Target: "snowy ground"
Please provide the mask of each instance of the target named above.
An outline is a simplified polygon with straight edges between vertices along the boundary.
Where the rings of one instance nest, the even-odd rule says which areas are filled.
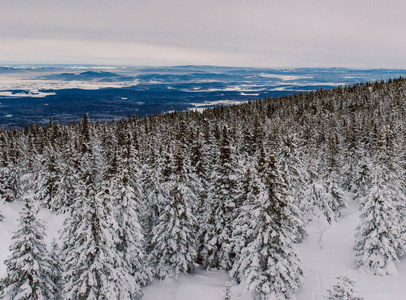
[[[179,280],[171,279],[167,279],[161,282],[157,281],[148,286],[144,290],[144,300],[192,300],[207,300],[222,299],[222,294],[225,289],[225,284],[227,281],[231,281],[227,273],[223,271],[208,271],[201,269],[199,269],[192,274],[180,276]],[[232,299],[249,300],[253,299],[252,295],[246,292],[243,284],[231,287]]]
[[[349,207],[343,213],[343,215],[339,222],[329,225],[319,220],[315,220],[309,224],[307,229],[309,235],[298,248],[302,258],[306,274],[304,283],[297,297],[297,300],[312,300],[325,299],[327,289],[331,289],[336,282],[336,277],[340,275],[346,275],[357,282],[355,288],[365,300],[402,300],[406,299],[406,258],[404,258],[396,266],[399,272],[397,276],[375,276],[358,270],[358,267],[354,264],[354,260],[356,252],[353,248],[355,239],[354,236],[355,230],[359,222],[359,217],[358,204],[354,201],[350,199],[351,195],[347,193]]]
[[[308,236],[298,247],[305,269],[304,283],[297,296],[297,300],[323,300],[327,290],[331,288],[336,281],[335,277],[344,274],[357,282],[355,288],[365,300],[406,300],[406,257],[397,266],[399,274],[394,276],[375,276],[358,271],[357,267],[353,262],[356,254],[353,248],[355,229],[359,221],[359,214],[357,204],[349,198],[349,207],[344,212],[339,222],[329,225],[322,219],[316,219],[308,225]],[[208,300],[221,299],[225,286],[225,282],[231,280],[225,272],[216,270],[208,271],[199,269],[192,274],[181,275],[179,279],[168,279],[164,281],[155,281],[144,289],[144,300]],[[9,254],[8,247],[11,241],[12,233],[16,230],[18,214],[22,207],[21,203],[5,204],[2,208],[5,219],[0,225],[0,277],[4,277],[6,269],[3,262]],[[62,226],[64,216],[56,216],[42,210],[39,217],[47,219],[48,233],[47,242],[51,242],[53,238],[58,236],[58,231]],[[232,287],[233,299],[248,300],[253,299],[252,295],[244,292],[244,284]]]

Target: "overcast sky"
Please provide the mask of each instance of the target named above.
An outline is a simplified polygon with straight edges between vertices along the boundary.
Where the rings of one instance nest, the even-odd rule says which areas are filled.
[[[62,63],[87,64],[170,65],[197,64],[231,66],[272,67],[305,67],[406,68],[406,1],[346,0],[249,0],[69,0],[0,0],[0,63]]]

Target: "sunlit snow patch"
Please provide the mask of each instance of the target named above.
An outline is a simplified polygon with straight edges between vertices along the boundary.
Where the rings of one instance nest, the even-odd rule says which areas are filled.
[[[0,97],[25,97],[42,98],[51,95],[55,95],[55,93],[53,92],[42,92],[37,90],[33,90],[28,93],[15,93],[8,91],[0,91]]]
[[[134,86],[138,84],[138,80],[131,81],[113,82],[87,81],[74,80],[70,81],[56,80],[46,80],[23,78],[0,77],[0,84],[1,88],[0,93],[0,97],[44,97],[56,94],[53,92],[41,92],[41,90],[50,90],[73,89],[96,90],[104,88],[118,88]],[[13,93],[10,91],[26,91],[29,93]]]
[[[259,74],[260,77],[270,78],[274,78],[283,80],[288,81],[292,80],[305,79],[312,79],[315,77],[311,76],[307,76],[289,75],[269,74],[265,73],[264,73]]]
[[[218,105],[227,105],[241,104],[249,101],[245,101],[227,100],[219,100],[215,101],[205,101],[201,103],[192,103],[190,104],[196,107],[210,107]]]
[[[208,108],[202,107],[193,107],[195,108],[190,108],[187,110],[201,113],[202,112],[206,109]]]
[[[247,93],[241,92],[240,95],[245,96],[258,96],[261,94],[257,93]]]

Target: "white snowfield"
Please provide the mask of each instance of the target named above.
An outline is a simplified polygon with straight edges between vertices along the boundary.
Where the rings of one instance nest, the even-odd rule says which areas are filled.
[[[0,84],[1,88],[0,93],[0,97],[27,97],[40,98],[56,94],[53,92],[42,92],[39,90],[49,90],[72,89],[97,90],[104,88],[119,88],[133,86],[139,83],[137,80],[131,81],[114,82],[86,81],[75,81],[53,80],[45,80],[29,78],[22,78],[11,76],[0,75]],[[20,93],[12,94],[9,90],[20,90],[29,91],[28,95]]]
[[[396,267],[399,274],[392,276],[377,276],[360,271],[354,262],[356,250],[353,250],[355,229],[359,222],[358,204],[351,199],[352,195],[347,193],[348,208],[343,210],[343,214],[339,221],[330,225],[322,217],[314,219],[307,227],[308,235],[301,244],[297,245],[305,270],[304,282],[295,300],[319,300],[326,299],[327,289],[331,289],[337,281],[336,276],[345,275],[356,281],[355,288],[365,300],[406,300],[406,261],[404,257]],[[144,300],[220,300],[227,281],[232,282],[232,299],[249,300],[254,299],[253,294],[245,292],[244,282],[238,285],[224,271],[212,270],[208,271],[198,268],[194,273],[181,275],[178,280],[170,278],[163,281],[155,281],[144,289]],[[22,207],[22,203],[3,204],[2,211],[5,217],[4,221],[0,223],[0,277],[4,277],[6,272],[4,261],[9,254],[8,248],[10,244],[12,233],[16,230],[18,214]],[[41,210],[39,217],[47,220],[48,235],[46,241],[50,244],[53,238],[58,238],[58,231],[62,228],[64,215],[55,216],[47,211]]]

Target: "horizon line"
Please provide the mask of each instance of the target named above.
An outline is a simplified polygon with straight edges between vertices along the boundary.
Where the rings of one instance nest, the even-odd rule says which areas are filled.
[[[175,68],[198,67],[225,68],[234,69],[265,69],[280,70],[293,69],[297,70],[302,69],[322,69],[361,70],[402,70],[406,71],[406,68],[377,67],[366,68],[356,67],[340,67],[336,66],[324,67],[283,67],[263,67],[241,66],[233,66],[217,65],[201,64],[161,65],[143,65],[121,64],[106,64],[84,63],[38,63],[32,62],[28,63],[18,62],[0,62],[0,67],[29,66],[68,66],[73,67],[77,66],[84,67],[114,67],[123,68],[127,67],[132,68]]]

